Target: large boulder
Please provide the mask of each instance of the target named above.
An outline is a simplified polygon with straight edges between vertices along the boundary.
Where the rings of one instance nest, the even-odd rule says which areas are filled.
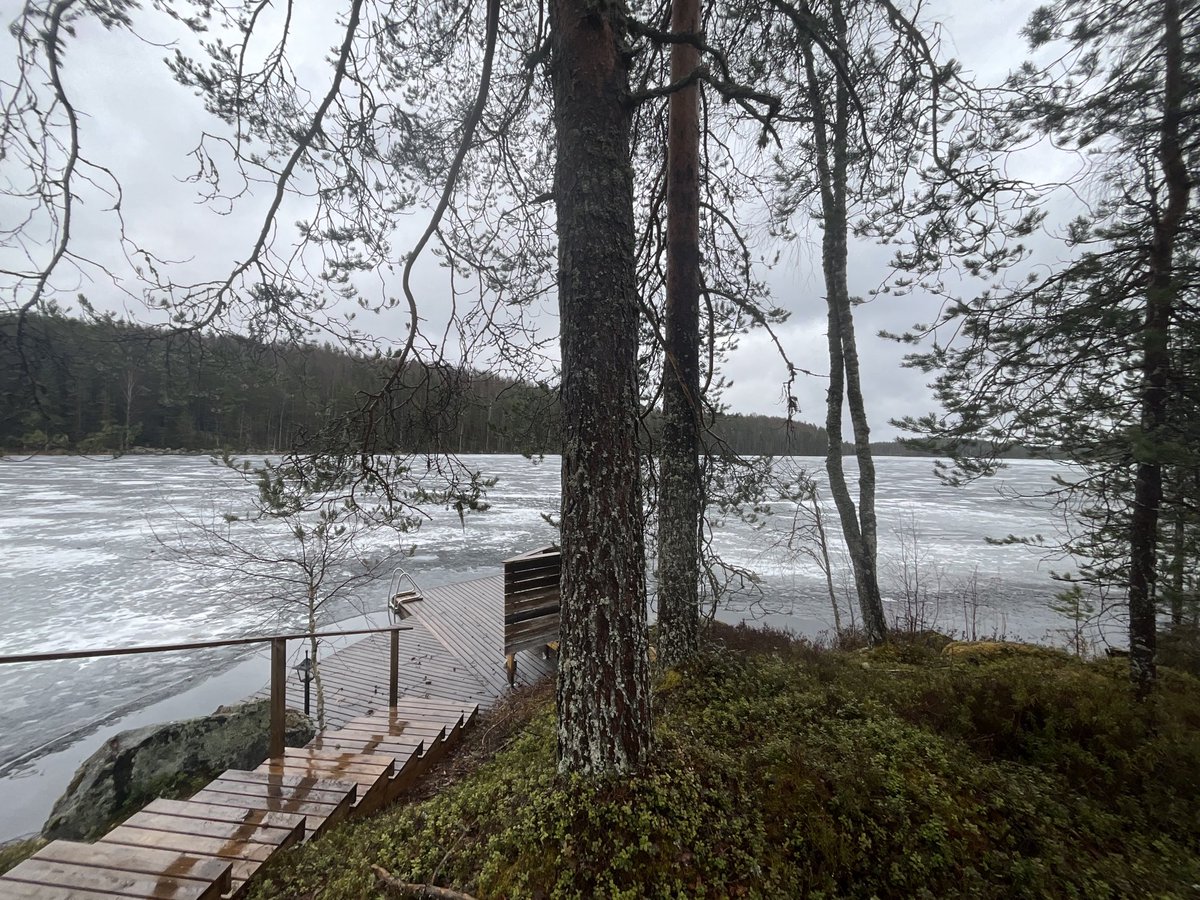
[[[58,800],[41,832],[48,839],[88,839],[100,836],[121,818],[136,811],[156,796],[187,796],[227,769],[257,767],[268,753],[269,705],[265,699],[222,708],[209,716],[126,731],[111,738],[79,768],[64,794]],[[316,733],[310,718],[289,709],[284,740],[288,746],[304,746]]]

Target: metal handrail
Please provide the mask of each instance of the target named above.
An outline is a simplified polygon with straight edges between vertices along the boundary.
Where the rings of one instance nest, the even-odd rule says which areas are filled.
[[[278,640],[290,640],[362,635],[407,630],[411,630],[412,626],[393,626],[381,628],[307,633],[293,633],[167,644],[54,652],[12,655],[0,655],[0,664],[51,661],[85,658],[164,652],[266,643]]]
[[[397,566],[391,576],[388,595],[388,606],[390,614],[394,619],[403,620],[411,615],[405,608],[403,603],[398,602],[398,598],[402,593],[401,588],[406,578],[411,586],[411,593],[416,596],[408,599],[422,599],[423,593],[415,578],[405,568]]]
[[[0,664],[54,661],[85,658],[106,657],[265,643],[271,643],[270,718],[269,757],[282,757],[284,751],[287,669],[286,644],[288,640],[388,633],[390,637],[389,708],[396,708],[398,698],[399,632],[412,630],[411,626],[394,625],[384,628],[285,634],[154,645],[0,656]]]

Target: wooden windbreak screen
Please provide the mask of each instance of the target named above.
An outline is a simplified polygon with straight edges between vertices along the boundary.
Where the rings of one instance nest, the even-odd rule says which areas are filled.
[[[557,547],[546,547],[504,561],[504,652],[506,656],[525,649],[544,646],[559,639],[561,553]]]

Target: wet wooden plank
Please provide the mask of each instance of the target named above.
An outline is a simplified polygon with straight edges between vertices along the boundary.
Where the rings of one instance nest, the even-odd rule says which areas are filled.
[[[504,676],[501,664],[503,660],[502,655],[488,656],[467,646],[452,625],[443,620],[435,621],[426,621],[421,623],[436,635],[448,654],[460,660],[465,672],[459,680],[465,682],[471,680],[481,685],[486,695],[493,699],[502,695],[504,691]],[[454,696],[466,696],[466,692],[460,688]],[[401,693],[410,694],[415,692],[410,688],[404,688]]]
[[[557,612],[552,615],[526,621],[507,629],[508,638],[504,647],[505,655],[537,649],[558,640],[561,632],[559,616]]]
[[[348,756],[353,756],[358,765],[369,765],[390,770],[394,768],[394,760],[390,755],[378,754],[367,754],[356,752],[350,753],[316,749],[317,748],[285,748],[284,755],[286,759],[309,760],[328,760],[336,762],[342,760]]]
[[[91,844],[60,840],[50,843],[36,852],[32,859],[144,874],[205,881],[217,884],[223,894],[230,886],[230,869],[229,864],[177,851],[114,846],[102,843]]]
[[[178,845],[188,841],[191,853],[204,853],[212,862],[229,866],[229,885],[223,893],[226,898],[237,897],[247,883],[268,858],[283,848],[269,845],[257,845],[259,849],[268,852],[265,856],[259,853],[238,855],[232,855],[226,847],[209,845],[206,838],[200,841],[200,846],[210,848],[206,850],[197,849],[194,836],[164,834],[160,836],[138,836],[117,830],[115,837],[107,836],[101,840],[107,842],[112,838],[111,846],[124,850],[147,850],[149,846]]]
[[[493,667],[499,663],[504,640],[503,627],[503,597],[481,597],[469,584],[449,586],[451,601],[430,610],[430,617],[440,620],[446,627],[455,633],[456,639],[464,648],[468,648],[478,662]]]
[[[359,788],[354,806],[371,805],[378,802],[380,793],[384,792],[392,773],[392,766],[385,770],[375,769],[364,772],[352,771],[354,767],[343,764],[326,764],[321,761],[311,761],[279,759],[272,759],[262,764],[255,772],[274,776],[312,778],[336,777],[340,780],[348,780],[356,782]]]
[[[216,792],[313,802],[336,806],[347,796],[351,803],[356,798],[357,782],[325,779],[289,773],[280,774],[230,770],[204,787],[204,792]]]
[[[331,675],[336,680],[345,675],[355,680],[360,688],[372,693],[379,687],[383,692],[386,700],[386,688],[389,675],[387,654],[389,650],[374,645],[348,649],[323,661],[321,665],[323,678],[328,688]],[[462,673],[465,669],[461,661],[451,656],[439,644],[436,654],[413,661],[400,658],[398,670],[398,684],[403,695],[406,684],[420,682],[433,675],[449,676]]]
[[[417,721],[405,715],[398,715],[390,713],[357,717],[349,722],[339,732],[395,737],[403,735],[413,735],[432,740],[444,738],[446,726],[438,723]]]
[[[10,880],[5,876],[0,876],[0,896],[8,900],[113,900],[115,895],[78,888],[21,882]]]
[[[281,828],[258,824],[249,824],[165,815],[145,811],[133,815],[123,823],[134,827],[214,838],[263,844],[283,848],[302,841],[304,832],[304,819],[300,816],[290,817],[297,820],[297,824],[291,828]]]
[[[30,858],[24,861],[9,871],[0,882],[0,887],[12,881],[72,888],[126,897],[149,898],[156,900],[218,900],[223,892],[223,885],[208,881],[174,877],[148,875]]]
[[[413,753],[422,753],[426,748],[426,742],[403,741],[377,737],[366,738],[341,735],[323,738],[321,745],[311,748],[316,750],[336,752],[368,752],[387,755],[392,758],[405,757]]]
[[[201,802],[263,812],[280,812],[303,815],[306,819],[305,826],[306,835],[310,838],[322,832],[327,828],[346,817],[354,800],[349,794],[336,804],[273,796],[263,796],[246,793],[226,793],[221,791],[205,789],[194,795],[192,799]]]
[[[413,738],[393,738],[349,736],[340,732],[319,736],[305,749],[334,752],[369,752],[373,754],[386,754],[394,759],[405,758],[410,755],[423,753],[426,741]]]
[[[413,621],[419,623],[432,633],[449,653],[458,656],[477,678],[481,679],[494,697],[501,696],[506,688],[506,679],[500,665],[504,658],[490,649],[493,642],[502,647],[503,578],[496,576],[445,586],[435,595],[434,591],[427,592],[427,602],[419,609],[415,609]]]
[[[426,731],[406,731],[399,733],[389,733],[385,726],[355,726],[352,722],[347,728],[337,732],[338,737],[345,740],[363,739],[369,741],[374,741],[381,745],[395,746],[414,745],[419,741],[422,751],[443,744],[454,730],[447,732],[440,727]]]
[[[401,696],[398,702],[398,708],[410,707],[425,710],[449,713],[456,713],[461,716],[473,715],[478,709],[478,704],[407,696]]]
[[[314,778],[344,781],[353,781],[359,785],[368,784],[382,776],[389,776],[393,767],[393,762],[389,758],[387,766],[376,763],[359,763],[353,758],[367,754],[348,753],[334,754],[329,757],[297,757],[290,755],[269,758],[253,771],[264,773],[271,773],[279,769],[279,774],[297,774]]]
[[[100,839],[102,843],[183,851],[190,849],[195,852],[228,859],[239,859],[263,862],[280,849],[274,845],[254,843],[233,839],[210,838],[194,835],[140,828],[122,825],[113,829]]]
[[[374,762],[361,764],[354,761],[353,757],[372,755],[348,751],[333,755],[329,758],[311,757],[305,758],[288,755],[269,758],[253,771],[260,773],[270,774],[280,768],[279,774],[356,783],[361,790],[362,785],[373,781],[383,775],[391,775],[392,762],[385,766]]]
[[[304,815],[265,812],[258,810],[236,808],[196,802],[192,800],[179,800],[155,799],[143,809],[143,813],[148,813],[215,822],[249,826],[257,826],[273,830],[300,831],[302,836]]]

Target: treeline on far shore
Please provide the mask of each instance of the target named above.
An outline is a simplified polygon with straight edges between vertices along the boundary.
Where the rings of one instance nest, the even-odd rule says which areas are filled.
[[[384,382],[393,362],[384,357],[312,344],[267,344],[237,337],[179,334],[113,320],[87,321],[63,315],[37,316],[27,320],[20,353],[8,352],[0,369],[0,449],[30,452],[128,452],[136,449],[240,452],[314,448],[329,439],[329,424],[360,409]],[[559,446],[560,414],[554,385],[524,382],[458,367],[427,369],[411,366],[373,410],[379,452],[555,453]],[[737,454],[818,456],[826,453],[825,429],[778,417],[729,413],[717,417],[708,436]],[[872,445],[879,455],[926,455],[897,441]],[[15,322],[0,318],[0,341],[14,349]],[[653,415],[649,423],[651,435],[657,430]]]

